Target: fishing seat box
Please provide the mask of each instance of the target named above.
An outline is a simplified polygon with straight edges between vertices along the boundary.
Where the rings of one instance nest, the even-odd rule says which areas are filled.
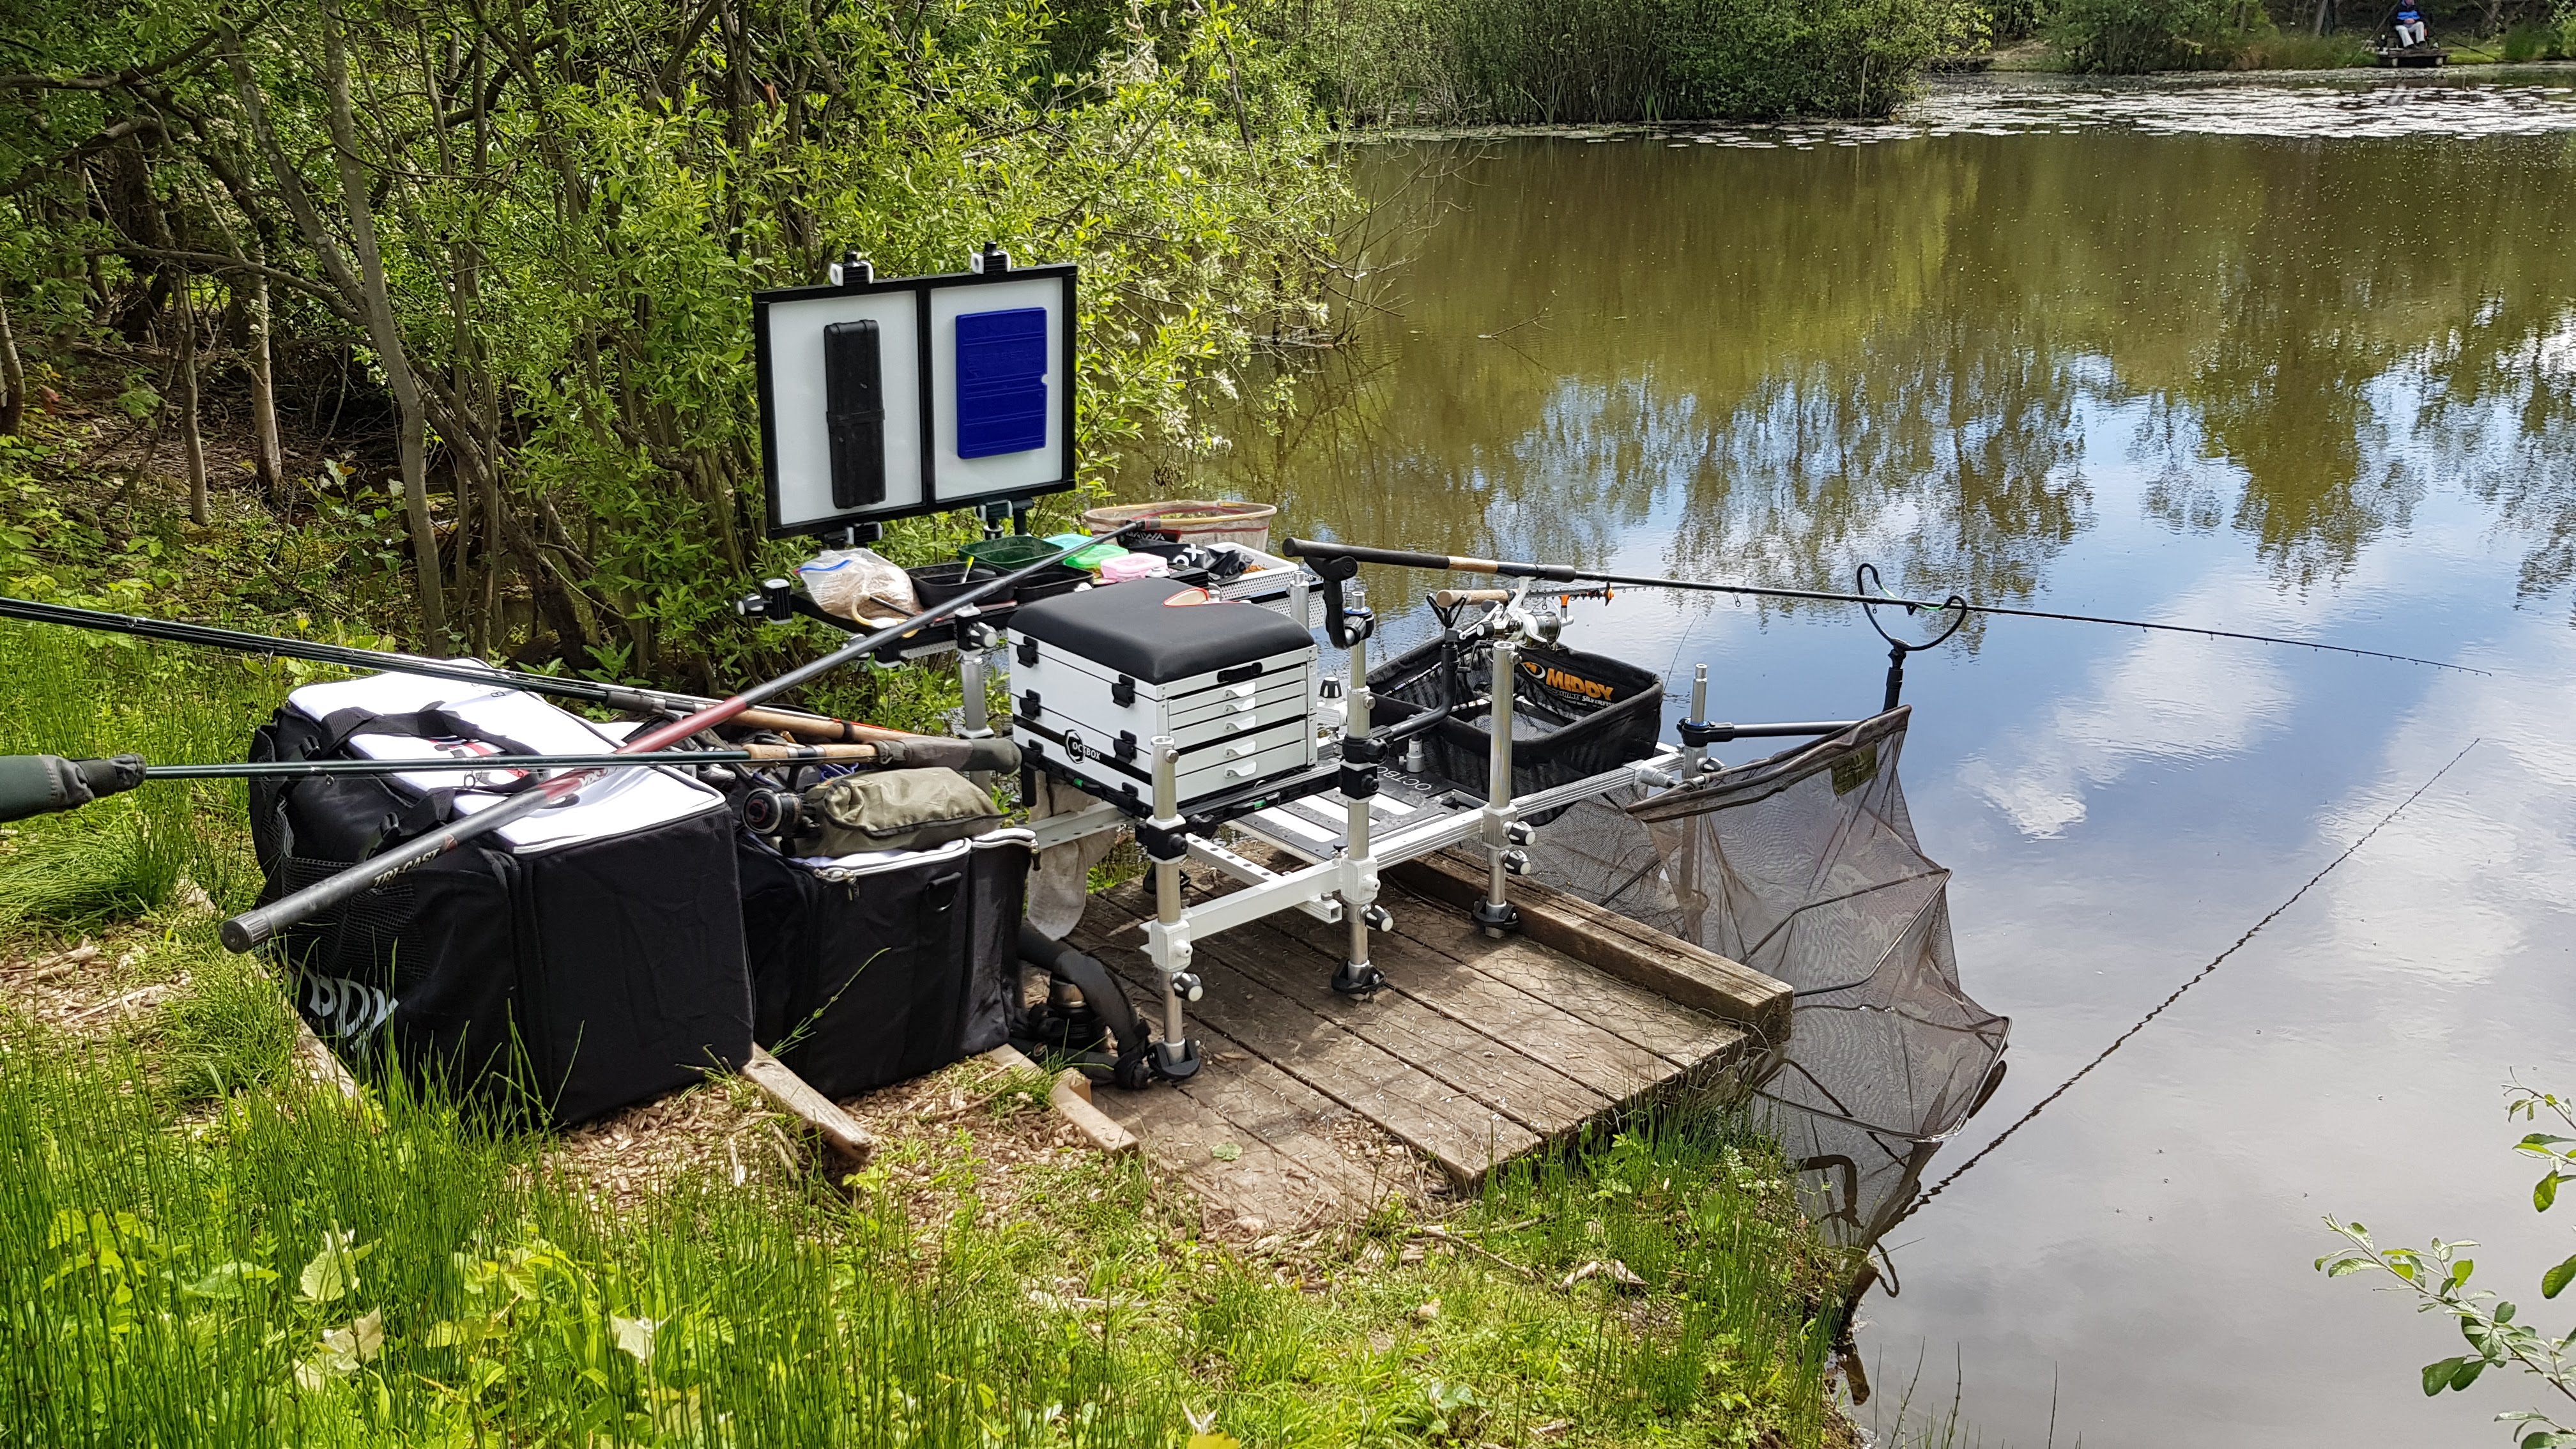
[[[1169,735],[1179,747],[1177,782],[1179,806],[1311,768],[1316,760],[1312,692],[1317,647],[1302,626],[1255,604],[1223,600],[1167,579],[1144,577],[1024,605],[1009,622],[1016,643],[1009,657],[1014,738],[1040,765],[1080,776],[1093,793],[1119,793],[1150,806],[1153,771],[1148,747],[1156,737]]]
[[[827,1096],[840,1100],[933,1070],[1005,1042],[1018,983],[1017,944],[1033,836],[1024,829],[1004,829],[922,850],[874,852],[829,860],[788,858],[746,831],[738,837],[744,927],[754,986],[756,1035],[793,1072]]]
[[[344,1058],[364,1067],[389,1066],[464,1103],[560,1124],[580,1123],[739,1065],[752,1048],[752,1005],[731,812],[722,794],[673,771],[617,769],[562,804],[465,843],[283,933],[278,943],[303,1020]],[[618,742],[583,720],[528,694],[397,674],[300,688],[252,740],[250,759],[399,758],[500,753],[605,753]],[[252,780],[249,791],[253,839],[269,902],[458,817],[511,798],[473,788],[487,777],[427,773]]]

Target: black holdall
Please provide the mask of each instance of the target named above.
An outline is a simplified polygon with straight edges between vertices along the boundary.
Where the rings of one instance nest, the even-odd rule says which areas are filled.
[[[396,1063],[411,1078],[472,1102],[570,1125],[737,1067],[751,1051],[751,1011],[731,813],[720,794],[670,770],[615,770],[562,805],[460,846],[284,934],[279,944],[300,1012],[316,1034],[354,1064]],[[300,689],[253,738],[250,759],[403,758],[500,753],[607,753],[617,741],[533,696],[395,673]],[[253,839],[271,901],[471,811],[508,799],[518,774],[435,774],[252,780],[249,787]]]
[[[1018,986],[1017,945],[1034,836],[1024,829],[1003,829],[921,850],[875,851],[829,859],[789,859],[746,832],[740,838],[743,918],[755,985],[757,1035],[789,1068],[828,1097],[847,1098],[942,1067],[1005,1042]]]

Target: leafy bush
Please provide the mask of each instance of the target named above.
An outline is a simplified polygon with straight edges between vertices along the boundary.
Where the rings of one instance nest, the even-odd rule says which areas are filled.
[[[2471,1287],[2476,1264],[2461,1251],[2479,1246],[2475,1241],[2433,1238],[2425,1249],[2380,1246],[2363,1224],[2328,1216],[2326,1226],[2345,1240],[2345,1246],[2315,1261],[2316,1268],[2332,1278],[2358,1273],[2388,1276],[2391,1290],[2413,1295],[2418,1312],[2436,1313],[2455,1322],[2469,1351],[2423,1365],[2418,1380],[2426,1397],[2468,1389],[2488,1368],[2516,1368],[2543,1381],[2564,1398],[2576,1399],[2576,1330],[2560,1337],[2517,1320],[2517,1306],[2492,1292]],[[2563,1184],[2576,1181],[2576,1136],[2533,1131],[2514,1145],[2515,1152],[2546,1164],[2530,1195],[2534,1212],[2546,1213],[2553,1207]],[[2543,1412],[2523,1409],[2496,1414],[2496,1422],[2513,1425],[2519,1449],[2576,1449],[2576,1429]],[[2576,1134],[2576,1101],[2514,1083],[2507,1091],[2507,1118],[2538,1122],[2544,1114]],[[2554,1299],[2576,1280],[2576,1255],[2545,1271],[2539,1285],[2543,1299]]]
[[[764,540],[748,293],[817,279],[826,259],[856,248],[887,274],[955,271],[988,240],[1026,261],[1082,263],[1077,435],[1094,485],[1130,443],[1212,447],[1194,405],[1229,386],[1260,340],[1312,333],[1332,266],[1330,227],[1347,194],[1304,96],[1221,6],[946,0],[902,7],[695,7],[649,27],[597,0],[506,13],[448,0],[415,6],[295,0],[246,12],[207,0],[98,12],[67,0],[33,0],[0,18],[0,42],[79,82],[29,89],[0,119],[0,287],[33,373],[112,397],[126,374],[167,378],[184,315],[235,319],[270,277],[279,356],[319,357],[370,426],[361,466],[386,487],[387,516],[345,520],[401,565],[405,586],[371,621],[468,648],[712,688],[752,671],[783,639],[729,627],[727,600],[800,554]],[[293,481],[262,491],[225,488],[178,570],[199,614],[277,613],[341,602],[345,574],[326,558],[282,571],[223,541],[315,533],[312,491]],[[120,482],[115,506],[68,509],[114,521],[86,551],[43,530],[0,540],[0,566],[79,590],[138,526],[135,488]],[[125,424],[30,422],[82,432],[65,456],[91,456]],[[173,389],[125,392],[156,440]],[[937,547],[942,524],[897,529],[895,549]]]
[[[1569,122],[1883,114],[1905,96],[1927,59],[1982,37],[1986,12],[1957,0],[1331,0],[1322,8],[1279,2],[1266,12],[1267,22],[1291,43],[1325,107],[1351,122]]]
[[[2236,41],[2228,64],[2238,70],[2289,70],[2330,69],[2369,64],[2373,57],[2364,39],[2348,32],[2321,36],[2277,31],[2266,25],[2261,32]]]
[[[1676,43],[1671,72],[1704,113],[1760,118],[1812,115],[1885,115],[1907,96],[1922,65],[1935,54],[1974,48],[1984,35],[1983,13],[1945,0],[1684,0],[1675,6]]]
[[[2205,68],[2221,62],[2228,18],[2223,0],[2059,0],[2051,26],[2052,38],[2073,71],[2103,74],[2134,74],[2161,70]]]

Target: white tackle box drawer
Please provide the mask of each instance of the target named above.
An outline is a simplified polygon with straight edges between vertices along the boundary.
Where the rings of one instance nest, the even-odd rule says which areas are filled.
[[[1257,781],[1302,770],[1311,765],[1314,757],[1311,734],[1277,743],[1243,757],[1228,759],[1212,758],[1204,765],[1197,764],[1201,756],[1184,756],[1180,762],[1185,772],[1177,777],[1178,793],[1183,804]]]
[[[1167,580],[1147,578],[1061,596],[1022,608],[1011,620],[1015,641],[1008,655],[1014,736],[1026,747],[1139,783],[1139,793],[1150,793],[1152,740],[1169,736],[1183,752],[1179,774],[1181,803],[1310,766],[1315,759],[1312,721],[1315,644],[1304,630],[1276,614],[1244,603],[1218,601]]]

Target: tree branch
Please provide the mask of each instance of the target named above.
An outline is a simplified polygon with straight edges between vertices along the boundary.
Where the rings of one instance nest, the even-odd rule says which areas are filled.
[[[49,89],[79,91],[103,91],[133,84],[194,60],[214,45],[224,33],[223,27],[207,33],[180,51],[152,65],[131,68],[109,75],[58,77],[34,73],[0,74],[0,90]]]

